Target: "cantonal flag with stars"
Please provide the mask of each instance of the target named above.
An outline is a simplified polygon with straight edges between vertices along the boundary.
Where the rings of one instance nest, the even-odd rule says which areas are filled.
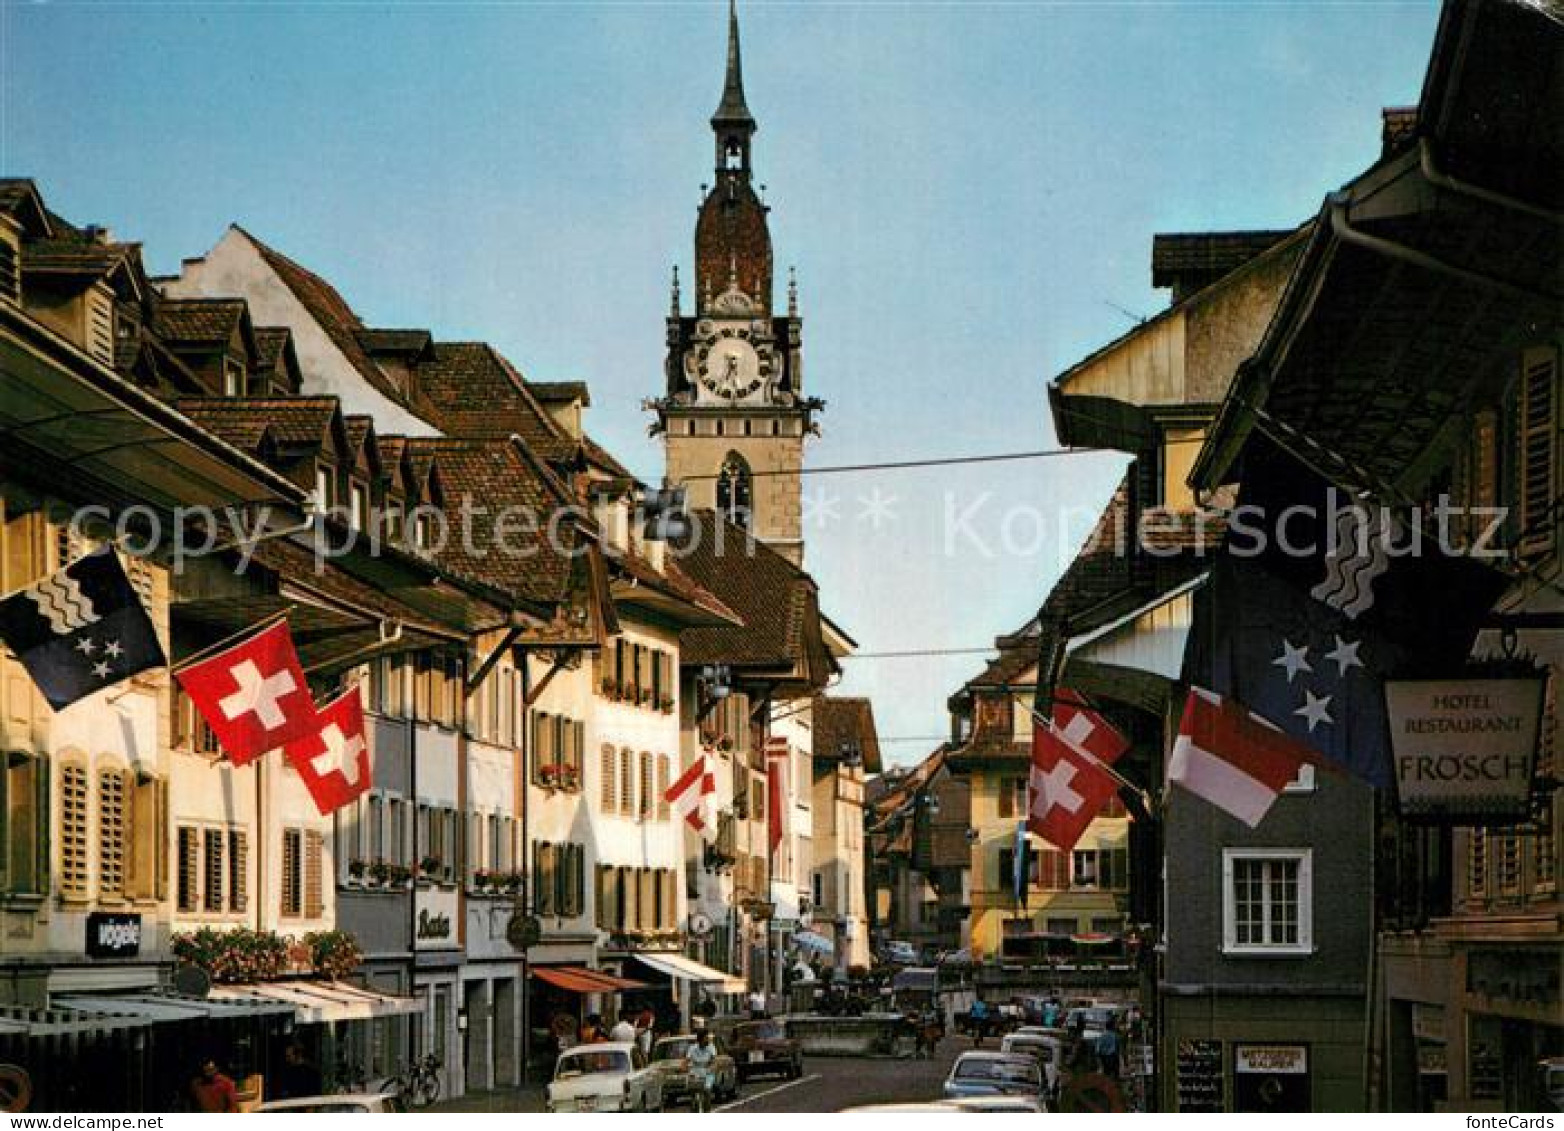
[[[316,712],[306,679],[285,620],[280,620],[190,665],[176,668],[174,675],[233,763],[243,766],[268,751],[317,732]]]
[[[371,762],[359,685],[355,684],[319,708],[314,733],[286,744],[285,754],[289,762],[298,772],[320,813],[325,816],[348,804],[367,791],[371,785]]]
[[[1117,781],[1102,768],[1115,762],[1129,747],[1129,741],[1099,714],[1089,709],[1068,691],[1058,691],[1050,722],[1035,721],[1028,793],[1029,805],[1027,828],[1064,852],[1069,852],[1117,791]]]

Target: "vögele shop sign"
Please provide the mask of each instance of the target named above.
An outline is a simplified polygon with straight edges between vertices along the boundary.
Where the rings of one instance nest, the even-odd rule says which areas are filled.
[[[1425,681],[1388,681],[1385,687],[1401,813],[1409,817],[1458,822],[1519,820],[1527,815],[1543,704],[1544,682],[1537,678]]]

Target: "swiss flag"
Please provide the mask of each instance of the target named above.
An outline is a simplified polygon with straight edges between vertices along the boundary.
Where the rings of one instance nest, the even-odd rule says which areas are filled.
[[[715,830],[706,816],[706,798],[716,793],[715,775],[708,765],[704,750],[683,774],[666,790],[664,797],[675,813],[706,840],[714,840]]]
[[[1091,823],[1117,791],[1117,782],[1102,767],[1116,761],[1129,747],[1128,740],[1099,715],[1073,699],[1056,699],[1050,723],[1035,721],[1029,783],[1028,829],[1063,851],[1071,850]]]
[[[1302,764],[1331,765],[1307,743],[1288,734],[1233,699],[1199,687],[1190,688],[1177,737],[1168,764],[1168,779],[1254,827],[1259,824],[1284,787],[1297,777]]]
[[[357,684],[320,708],[314,733],[288,743],[284,750],[288,761],[298,772],[321,814],[328,815],[365,793],[371,786],[370,758],[359,688]]]
[[[245,765],[267,751],[315,732],[316,714],[309,688],[285,620],[281,620],[191,665],[175,670],[175,677],[213,731],[217,740],[235,765]]]

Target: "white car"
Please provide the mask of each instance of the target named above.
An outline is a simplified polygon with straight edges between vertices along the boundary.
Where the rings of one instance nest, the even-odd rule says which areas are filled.
[[[603,1042],[579,1045],[560,1053],[553,1077],[547,1088],[547,1112],[587,1112],[660,1111],[663,1104],[660,1075],[648,1066],[639,1049],[631,1042]]]
[[[1028,1028],[1007,1034],[1002,1040],[1000,1050],[1005,1053],[1026,1053],[1036,1058],[1043,1069],[1046,1087],[1051,1095],[1057,1088],[1066,1046],[1065,1038]]]
[[[270,1101],[261,1104],[254,1110],[259,1113],[404,1113],[407,1109],[395,1093],[357,1093],[325,1095]]]

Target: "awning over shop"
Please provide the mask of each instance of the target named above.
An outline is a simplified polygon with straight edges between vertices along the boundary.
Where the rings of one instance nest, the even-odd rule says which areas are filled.
[[[747,990],[747,984],[743,979],[700,963],[683,955],[674,953],[636,954],[636,959],[656,971],[674,979],[711,987],[721,993],[741,993]]]
[[[624,990],[645,988],[645,983],[578,966],[533,966],[530,972],[541,980],[570,992],[582,994],[595,993],[612,993]]]
[[[62,1008],[38,1009],[16,1006],[0,1006],[0,1035],[30,1038],[99,1033],[112,1030],[141,1028],[148,1024],[146,1018],[104,1013],[91,1013]]]
[[[198,998],[181,995],[151,994],[110,995],[73,995],[54,998],[56,1007],[82,1012],[108,1014],[144,1019],[148,1023],[171,1022],[210,1017],[232,1018],[294,1013],[292,1006],[273,1001],[227,1001],[214,998]]]
[[[299,1022],[304,1024],[367,1019],[420,1013],[423,1007],[417,999],[384,994],[344,983],[304,982],[272,982],[213,987],[210,1000],[219,1003],[242,1004],[269,1003],[284,1011],[291,1010]]]
[[[832,940],[814,931],[801,930],[794,933],[790,938],[791,942],[803,949],[822,954],[833,954],[836,948]]]

